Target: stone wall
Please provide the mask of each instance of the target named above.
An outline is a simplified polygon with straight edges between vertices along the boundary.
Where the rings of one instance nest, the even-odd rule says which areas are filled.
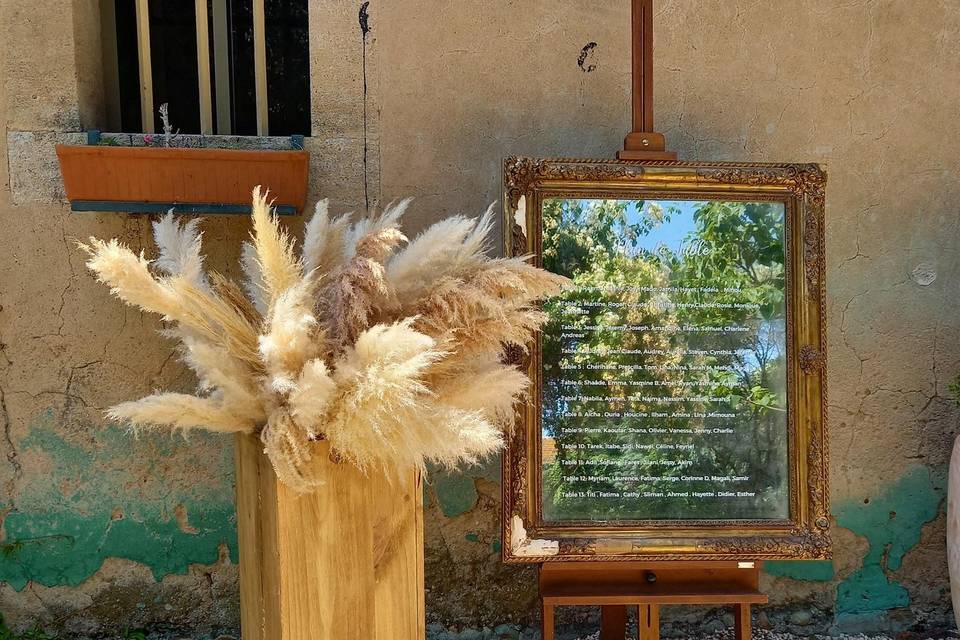
[[[959,414],[947,386],[960,370],[959,205],[960,10],[955,0],[811,0],[778,2],[659,0],[656,13],[657,127],[683,159],[821,162],[829,171],[827,231],[831,462],[837,555],[832,563],[769,563],[763,580],[772,600],[759,623],[787,631],[925,631],[952,627],[944,545],[944,477]],[[170,343],[157,335],[158,320],[119,305],[85,271],[74,238],[115,236],[149,250],[149,219],[115,214],[71,214],[63,199],[52,145],[100,124],[98,26],[89,0],[38,0],[0,4],[0,147],[0,229],[0,611],[11,628],[37,625],[72,636],[118,634],[140,628],[192,637],[238,632],[231,442],[211,436],[128,435],[103,421],[102,408],[160,387],[190,389],[193,383]],[[448,213],[480,213],[499,193],[499,159],[505,155],[610,157],[629,128],[629,2],[432,0],[310,1],[313,117],[311,192],[330,197],[336,211],[359,210],[410,194],[417,198],[407,222],[414,231]],[[534,574],[499,563],[497,463],[460,474],[435,473],[427,490],[427,614],[433,636],[474,637],[470,631],[536,624]],[[229,272],[249,226],[243,219],[220,217],[202,223],[212,266]],[[722,613],[686,609],[671,616],[671,629],[723,625]],[[361,31],[360,11],[367,13],[369,32]]]

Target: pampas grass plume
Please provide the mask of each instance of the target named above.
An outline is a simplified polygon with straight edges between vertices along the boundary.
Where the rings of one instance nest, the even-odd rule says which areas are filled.
[[[493,220],[492,208],[478,219],[455,216],[438,222],[408,243],[399,225],[410,200],[387,206],[382,213],[351,224],[348,216],[330,217],[327,201],[321,201],[306,226],[300,254],[293,239],[282,227],[260,187],[253,192],[251,240],[243,245],[241,265],[245,278],[242,286],[217,273],[205,273],[199,220],[183,223],[169,213],[152,225],[159,255],[152,262],[116,241],[91,240],[80,247],[88,254],[87,267],[123,302],[163,316],[172,325],[164,332],[181,342],[181,358],[198,376],[198,394],[158,393],[110,408],[109,418],[139,426],[258,434],[280,480],[299,492],[310,491],[324,482],[311,462],[318,439],[326,439],[340,458],[362,469],[398,474],[433,463],[445,466],[474,462],[498,450],[513,422],[515,403],[523,397],[529,382],[524,372],[501,363],[506,345],[524,346],[546,318],[537,306],[540,299],[559,293],[567,280],[535,268],[521,258],[493,259],[486,257]]]

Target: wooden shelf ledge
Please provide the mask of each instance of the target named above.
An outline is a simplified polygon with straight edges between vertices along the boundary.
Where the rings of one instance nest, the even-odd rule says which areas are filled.
[[[648,588],[643,585],[634,585],[619,587],[610,586],[593,588],[588,586],[584,588],[568,587],[547,590],[542,595],[544,604],[557,606],[588,605],[659,604],[764,604],[768,602],[768,596],[756,590],[712,589],[704,586],[687,589],[672,588],[668,594],[658,590],[655,583]]]

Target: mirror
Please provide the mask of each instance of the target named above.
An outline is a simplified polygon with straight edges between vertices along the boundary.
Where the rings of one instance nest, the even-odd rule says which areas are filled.
[[[573,279],[574,289],[544,304],[550,319],[543,331],[541,429],[543,518],[547,522],[710,519],[787,519],[788,513],[784,203],[713,200],[653,200],[549,198],[542,201],[543,267]]]
[[[534,384],[529,400],[517,410],[517,425],[504,456],[504,558],[508,561],[627,559],[732,559],[821,558],[829,556],[823,314],[823,212],[825,176],[818,166],[677,162],[634,162],[508,158],[504,164],[504,236],[507,255],[530,255],[538,265],[572,279],[572,288],[542,305],[548,321],[522,363]]]

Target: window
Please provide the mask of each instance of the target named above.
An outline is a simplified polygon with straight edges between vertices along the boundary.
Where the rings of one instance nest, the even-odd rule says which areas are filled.
[[[310,135],[310,95],[307,0],[102,0],[105,72],[107,80],[107,114],[109,128],[124,132],[153,132],[163,129],[157,107],[167,102],[171,123],[182,133],[253,135]]]

